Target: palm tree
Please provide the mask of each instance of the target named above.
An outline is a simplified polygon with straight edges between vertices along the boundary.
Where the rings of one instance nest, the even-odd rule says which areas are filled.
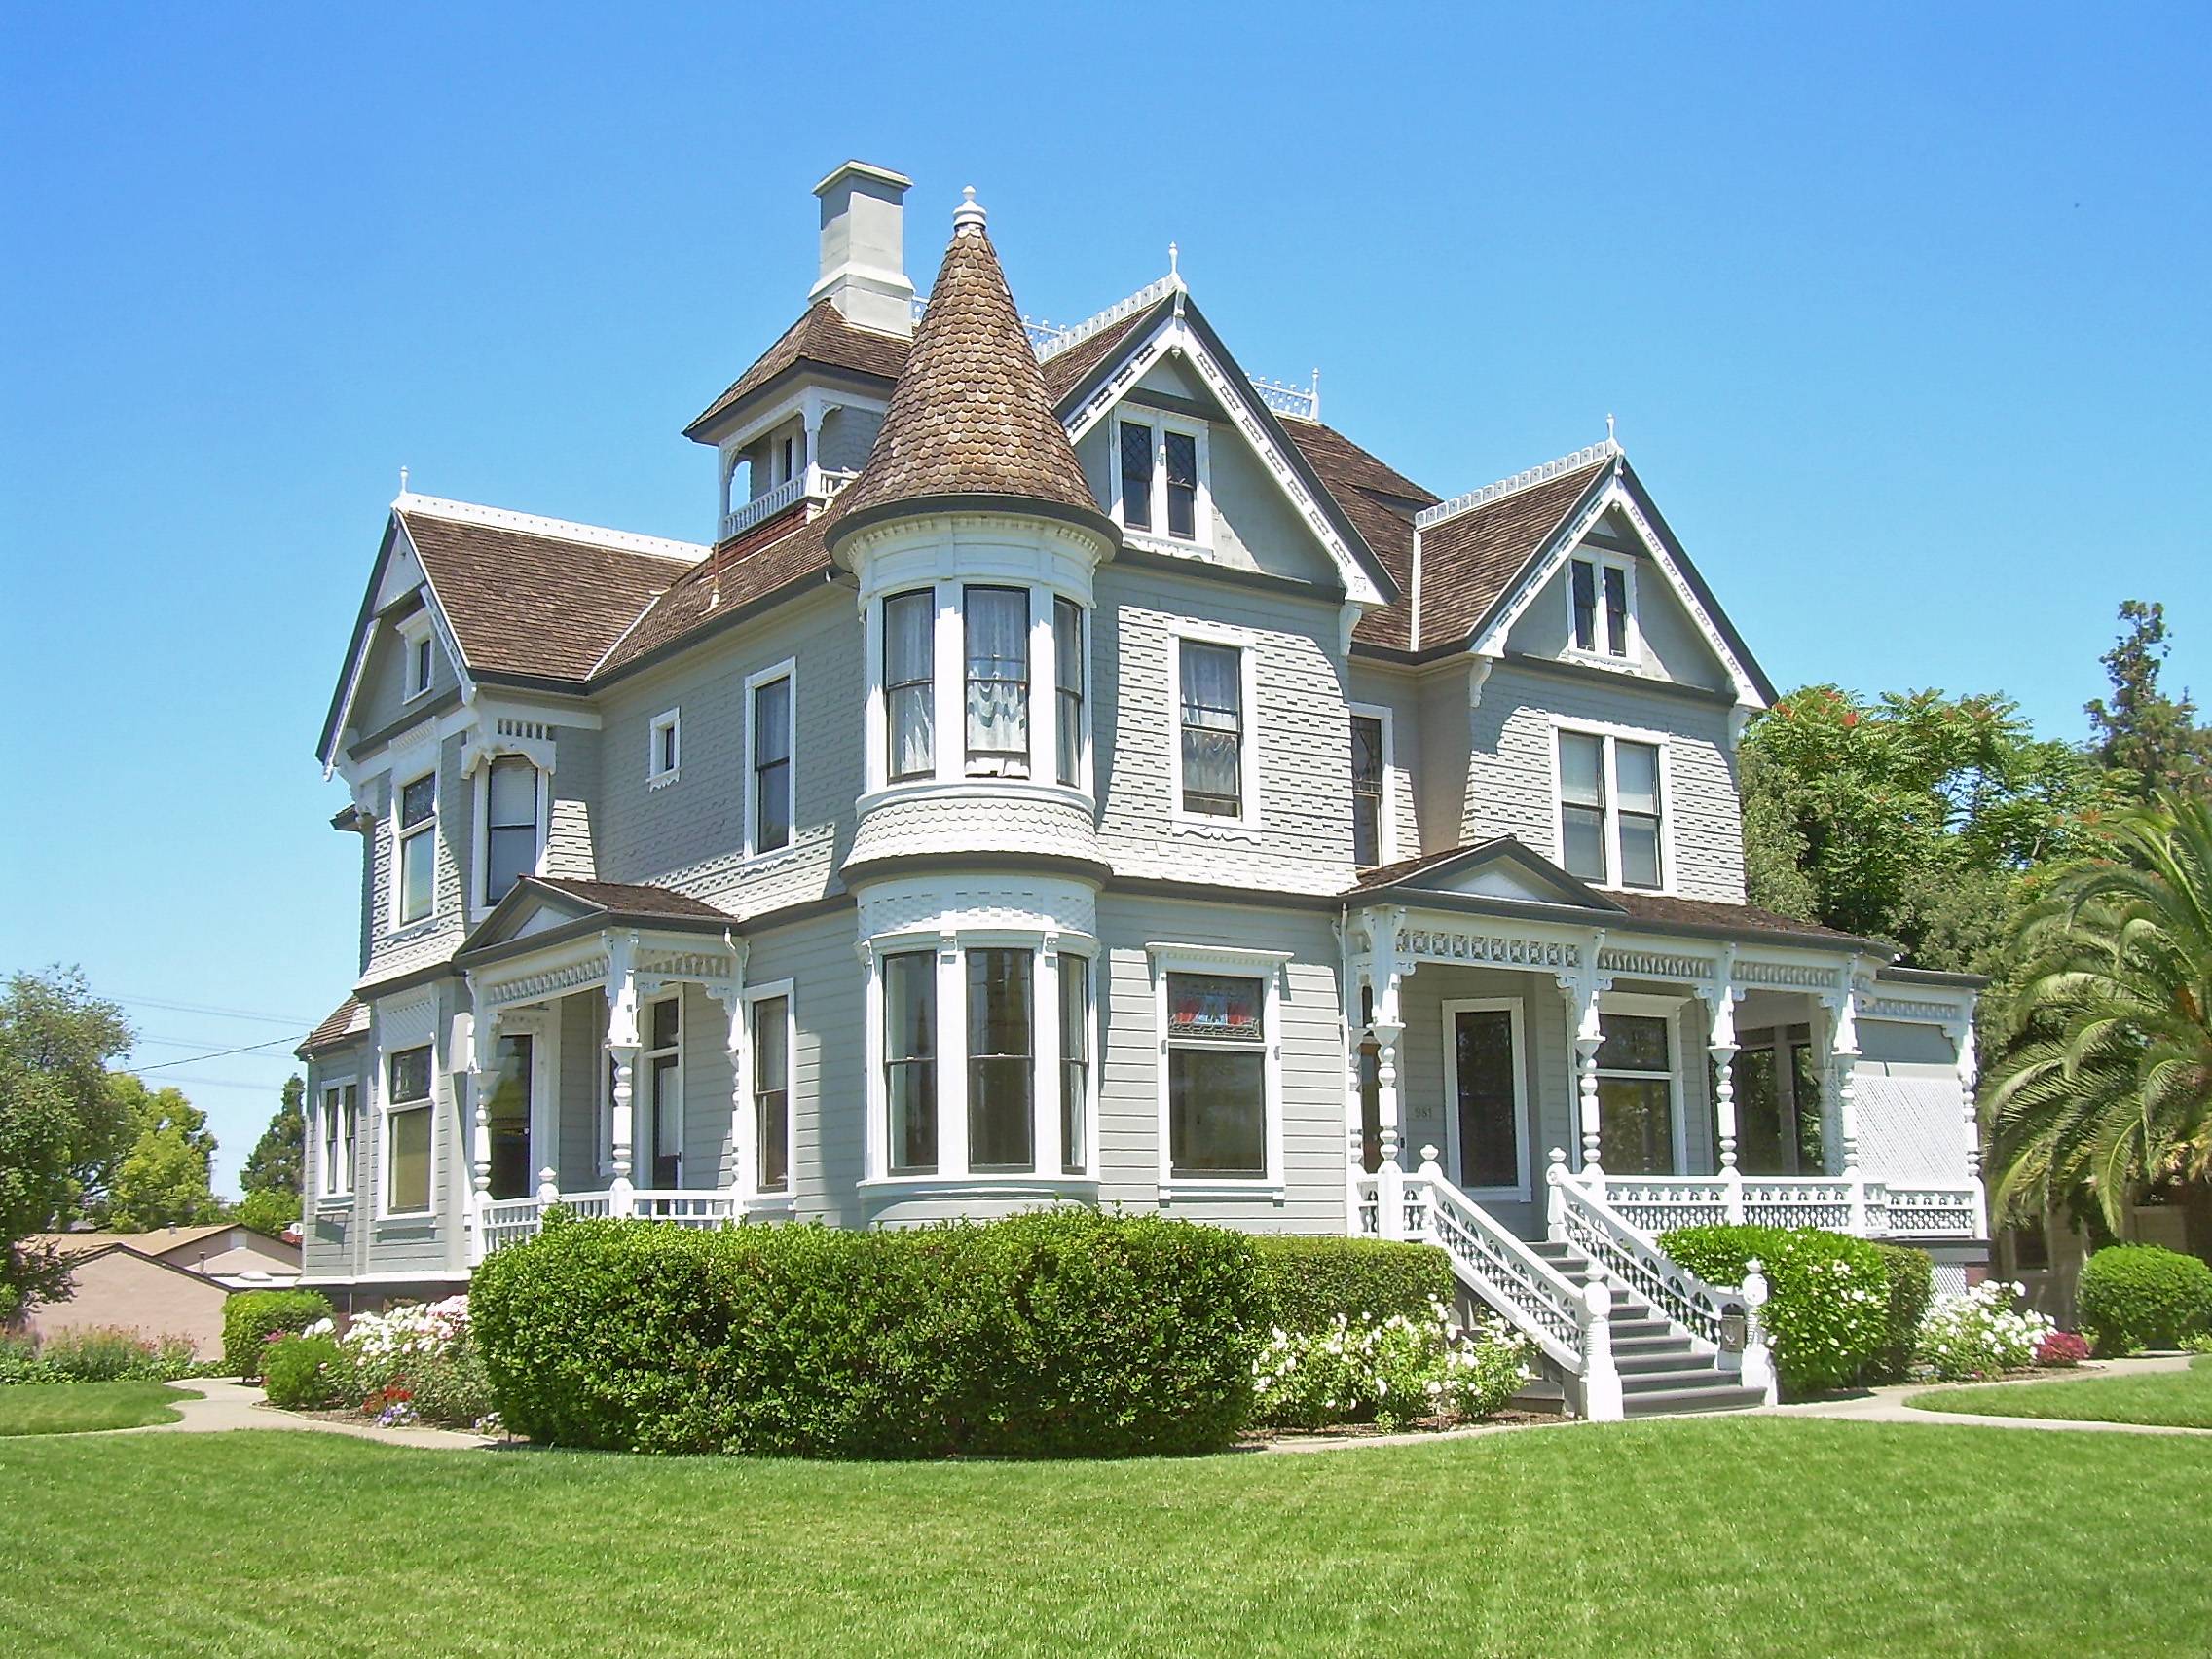
[[[2212,1172],[2212,825],[2208,803],[2161,792],[2149,806],[2121,811],[2110,824],[2108,856],[2061,871],[2017,925],[2012,947],[2023,964],[2015,1012],[2019,1036],[1993,1070],[1982,1098],[2000,1202],[2041,1201],[2056,1207],[2086,1188],[2117,1233],[2126,1204],[2149,1183],[2167,1178],[2200,1179]]]

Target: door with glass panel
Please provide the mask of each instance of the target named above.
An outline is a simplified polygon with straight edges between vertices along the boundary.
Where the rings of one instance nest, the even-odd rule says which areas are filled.
[[[1522,1063],[1521,1006],[1516,999],[1447,1003],[1443,1009],[1446,1030],[1447,1128],[1452,1178],[1463,1191],[1480,1196],[1525,1198],[1529,1188],[1525,1076]]]
[[[654,1190],[675,1190],[682,1187],[682,1132],[681,1048],[681,999],[672,997],[650,1004],[645,1020],[647,1046],[639,1060],[636,1163],[643,1178],[636,1184]]]
[[[495,1072],[487,1084],[490,1091],[486,1102],[490,1140],[490,1197],[500,1199],[527,1198],[536,1189],[532,1169],[531,1126],[533,1100],[534,1038],[524,1034],[501,1034],[497,1041]]]

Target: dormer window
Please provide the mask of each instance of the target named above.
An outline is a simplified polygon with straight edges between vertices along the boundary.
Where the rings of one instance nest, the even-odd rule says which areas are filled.
[[[1569,562],[1570,643],[1574,651],[1628,661],[1635,656],[1633,567],[1625,560],[1602,557],[1576,557]]]
[[[1163,535],[1168,541],[1200,543],[1208,539],[1199,530],[1205,520],[1206,446],[1204,425],[1168,417],[1133,418],[1125,412],[1118,424],[1114,486],[1117,518],[1126,529],[1144,535]]]

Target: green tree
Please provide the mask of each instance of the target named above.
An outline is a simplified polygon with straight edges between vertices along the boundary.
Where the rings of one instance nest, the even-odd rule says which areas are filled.
[[[2010,701],[1995,695],[1949,698],[1933,689],[1862,700],[1830,684],[1792,691],[1751,723],[1741,749],[1747,880],[1751,901],[1780,913],[1899,943],[1918,966],[1985,973],[1999,965],[2024,877],[2044,861],[2078,853],[2088,844],[2088,825],[2110,798],[2102,777],[2084,755],[2063,743],[2037,740]]]
[[[132,1125],[132,1139],[117,1167],[101,1217],[106,1226],[117,1231],[140,1231],[216,1221],[225,1213],[211,1189],[212,1161],[218,1145],[202,1113],[173,1086],[151,1090],[135,1074],[113,1075],[109,1085]]]
[[[25,1244],[28,1235],[55,1229],[73,1216],[92,1179],[125,1141],[129,1125],[108,1086],[107,1062],[129,1050],[133,1036],[118,1006],[92,994],[81,971],[54,968],[43,975],[14,974],[0,994],[0,1324],[15,1316],[29,1300],[57,1300],[68,1295],[68,1274],[52,1250]]]
[[[1996,1197],[2018,1205],[2067,1206],[2088,1195],[2116,1232],[2126,1204],[2152,1181],[2212,1175],[2212,804],[2168,793],[2114,816],[2101,855],[2056,873],[2042,900],[2023,914],[2014,935],[2021,970],[2012,1014],[2017,1033],[1984,1087],[1981,1105],[1991,1139]]]
[[[2166,696],[2159,684],[2160,671],[2170,648],[2162,603],[2124,600],[2118,609],[2122,630],[2114,647],[2102,657],[2112,687],[2112,699],[2094,698],[2083,706],[2092,726],[2091,749],[2101,766],[2122,775],[2117,786],[2141,800],[2161,790],[2204,791],[2212,773],[2212,729],[2197,724],[2195,706],[2185,688],[2179,699]]]
[[[278,1109],[242,1165],[240,1177],[241,1191],[247,1195],[263,1192],[288,1194],[295,1199],[294,1218],[303,1178],[305,1128],[305,1082],[295,1073],[283,1085]]]
[[[235,1208],[234,1219],[241,1225],[270,1236],[277,1236],[298,1222],[301,1214],[301,1198],[298,1192],[264,1187],[246,1194]]]

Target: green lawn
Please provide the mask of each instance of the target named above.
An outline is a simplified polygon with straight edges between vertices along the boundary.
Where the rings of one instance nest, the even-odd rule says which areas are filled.
[[[2139,1423],[2212,1429],[2212,1354],[2194,1359],[2188,1370],[2133,1376],[1995,1384],[1945,1389],[1912,1396],[1907,1403],[1917,1409],[2052,1419]]]
[[[114,1382],[0,1385],[0,1436],[27,1436],[131,1427],[178,1420],[180,1414],[170,1406],[175,1400],[199,1397],[196,1392],[154,1382]]]
[[[259,1432],[10,1443],[0,1448],[8,1522],[0,1551],[0,1651],[83,1654],[666,1653],[1563,1653],[1675,1652],[1952,1654],[2197,1650],[2212,1620],[2212,1444],[1976,1428],[1750,1419],[1555,1428],[1412,1448],[1109,1464],[835,1465],[521,1452],[431,1453],[314,1434]]]

